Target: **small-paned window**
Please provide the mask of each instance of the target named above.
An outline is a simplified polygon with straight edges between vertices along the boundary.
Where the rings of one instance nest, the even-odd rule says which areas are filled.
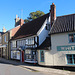
[[[17,52],[13,52],[13,57],[14,59],[17,58]]]
[[[25,54],[31,54],[31,50],[25,50]]]
[[[67,64],[70,64],[75,65],[75,54],[67,54]]]
[[[30,44],[28,45],[33,44],[34,44],[34,38],[28,38],[30,39],[26,39],[26,44]]]
[[[16,41],[12,41],[12,47],[17,47],[17,42]]]
[[[44,50],[40,50],[40,62],[44,62]]]
[[[31,55],[26,55],[26,60],[31,60]]]

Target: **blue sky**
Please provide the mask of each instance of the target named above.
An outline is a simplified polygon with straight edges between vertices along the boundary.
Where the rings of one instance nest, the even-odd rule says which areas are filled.
[[[50,4],[51,6],[52,2],[54,2],[56,6],[56,15],[59,16],[70,14],[71,14],[75,13],[75,0],[0,0],[0,31],[2,31],[2,28],[5,27],[6,29],[7,30],[8,30],[14,27],[15,23],[15,19],[16,15],[16,13],[19,17],[24,19],[28,17],[30,12],[35,12],[36,10],[40,10],[44,12],[44,13],[48,13],[50,9]],[[23,13],[22,11],[23,9]],[[22,17],[21,15],[22,13]]]

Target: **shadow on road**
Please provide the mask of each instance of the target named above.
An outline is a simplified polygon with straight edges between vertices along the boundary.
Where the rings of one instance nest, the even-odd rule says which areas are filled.
[[[48,68],[59,69],[68,71],[72,71],[75,72],[75,66],[43,66],[36,64],[24,63],[23,63],[19,61],[9,60],[3,59],[5,58],[0,58],[0,65],[2,63],[3,64],[7,64],[17,66],[23,66],[21,67],[29,69],[35,71],[37,70],[29,68],[31,66],[42,67]],[[29,67],[25,67],[28,66],[29,66]]]

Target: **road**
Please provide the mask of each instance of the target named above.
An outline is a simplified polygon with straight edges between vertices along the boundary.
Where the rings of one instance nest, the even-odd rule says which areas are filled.
[[[49,74],[43,73],[41,72],[31,71],[25,68],[18,66],[9,64],[1,63],[0,64],[0,75],[51,75]]]
[[[50,73],[44,72],[39,71],[41,72],[39,72],[35,70],[34,71],[30,69],[23,66],[18,65],[14,64],[15,65],[8,63],[10,62],[1,61],[0,59],[0,75],[75,75],[75,72],[67,73],[63,74],[61,73],[49,72]],[[58,72],[59,72],[59,71],[58,70]]]

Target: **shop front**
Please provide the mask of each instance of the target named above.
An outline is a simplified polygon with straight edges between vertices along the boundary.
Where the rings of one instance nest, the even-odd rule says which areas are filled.
[[[15,50],[12,50],[11,53],[11,59],[20,60],[18,61],[24,62],[24,49],[21,47]]]
[[[65,59],[66,66],[67,65],[75,65],[75,45],[67,45],[63,46],[57,46],[57,51],[63,54],[65,55],[63,56],[62,54],[63,57],[61,58]],[[63,63],[63,60],[62,61]]]
[[[26,49],[25,52],[25,62],[32,63],[37,63],[37,51],[36,50]]]
[[[11,51],[11,59],[21,60],[20,59],[20,51],[13,50],[15,51]]]

